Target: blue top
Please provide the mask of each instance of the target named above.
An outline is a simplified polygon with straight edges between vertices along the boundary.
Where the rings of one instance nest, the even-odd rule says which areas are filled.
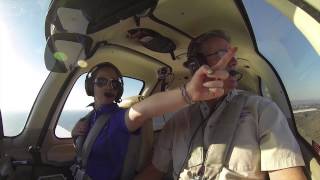
[[[130,136],[130,133],[127,128],[125,124],[125,109],[121,109],[117,104],[113,103],[113,104],[104,105],[99,109],[95,110],[92,114],[90,118],[90,129],[99,116],[104,113],[111,113],[110,119],[106,124],[104,128],[102,128],[93,145],[89,156],[87,161],[86,172],[93,180],[114,180],[120,178],[123,165],[126,154],[128,148],[128,144]],[[136,133],[135,134],[139,133],[139,129]]]

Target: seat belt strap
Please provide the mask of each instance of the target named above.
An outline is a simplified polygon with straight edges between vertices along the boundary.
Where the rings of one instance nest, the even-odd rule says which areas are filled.
[[[82,168],[85,168],[87,164],[87,160],[89,156],[92,149],[92,147],[96,139],[102,128],[106,125],[110,118],[110,114],[103,114],[99,116],[93,126],[90,130],[84,142],[80,152],[80,161]]]
[[[215,169],[218,171],[214,172],[210,172],[215,174],[216,175],[221,171],[224,165],[225,165],[229,162],[231,151],[232,153],[234,138],[238,128],[239,124],[239,118],[243,108],[244,108],[246,101],[246,96],[242,95],[237,95],[233,100],[225,109],[222,113],[223,115],[224,113],[224,118],[223,122],[220,122],[220,123],[216,129],[217,131],[213,135],[221,137],[220,142],[223,138],[224,143],[220,143],[214,144],[211,152],[207,152],[207,161],[205,162],[205,166],[210,166],[210,164],[216,164],[221,167]],[[218,156],[214,156],[210,154],[212,153],[217,154],[221,154]],[[234,112],[232,113],[226,113],[228,112]],[[226,126],[224,125],[229,124]]]
[[[79,156],[81,152],[83,144],[85,140],[86,136],[84,135],[80,136],[78,136],[72,137],[74,141],[76,152],[77,157],[77,161],[78,163],[80,158]],[[90,111],[86,116],[82,117],[79,121],[84,122],[89,122],[90,120],[90,118],[94,111]]]
[[[186,178],[187,179],[200,179],[203,177],[209,177],[213,179],[221,170],[226,162],[228,162],[229,154],[232,150],[233,146],[232,145],[234,137],[236,134],[237,128],[239,124],[239,118],[242,110],[246,103],[246,97],[242,95],[238,95],[233,98],[231,102],[227,104],[223,109],[215,109],[215,112],[210,115],[208,121],[212,118],[216,118],[218,121],[215,122],[215,130],[210,130],[205,133],[205,128],[203,128],[199,131],[195,131],[196,134],[189,134],[190,138],[190,144],[191,148],[188,154],[189,158],[188,161],[182,163],[181,169],[179,173],[176,177],[180,177],[182,179]],[[197,119],[201,118],[199,111],[201,110],[198,104],[194,105],[198,107],[191,108],[190,114],[192,119]],[[209,147],[207,152],[205,152],[204,147],[205,146],[204,141],[206,137],[212,139],[208,142]],[[198,129],[203,124],[196,123],[196,121],[192,121],[190,126]],[[181,172],[184,167],[188,171]],[[194,139],[191,137],[194,136]]]
[[[229,106],[229,108],[232,108],[234,112],[233,114],[228,114],[226,118],[229,119],[226,121],[231,123],[233,120],[233,126],[229,129],[230,133],[231,133],[227,142],[226,148],[223,156],[222,163],[223,165],[227,165],[228,161],[229,162],[231,151],[233,148],[233,144],[235,136],[236,133],[240,123],[240,119],[241,113],[246,103],[247,98],[246,97],[245,95],[237,95],[239,96],[235,97],[237,99],[234,103],[233,105]]]

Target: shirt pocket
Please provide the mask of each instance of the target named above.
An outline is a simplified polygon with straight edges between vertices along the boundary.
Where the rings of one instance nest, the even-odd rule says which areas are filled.
[[[240,180],[245,179],[245,177],[225,167],[222,167],[222,169],[218,175],[217,176],[216,180]]]
[[[232,170],[224,166],[218,175],[216,179],[217,180],[264,180],[265,178],[265,173],[240,173]]]
[[[232,148],[229,153],[230,154],[229,165],[228,167],[232,170],[238,172],[255,172],[260,171],[260,153],[259,144],[257,136],[257,125],[253,117],[250,113],[246,113],[245,115],[240,117],[238,126],[234,135],[233,143]]]
[[[253,172],[260,171],[260,152],[253,147],[247,147],[234,147],[230,158],[229,164],[229,168],[234,171],[239,172]]]

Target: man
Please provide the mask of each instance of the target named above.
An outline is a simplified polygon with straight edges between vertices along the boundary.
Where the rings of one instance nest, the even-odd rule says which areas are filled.
[[[207,100],[220,97],[223,93],[223,83],[221,80],[226,79],[229,75],[227,71],[223,70],[227,63],[235,53],[235,49],[231,49],[226,55],[219,65],[215,67],[215,72],[207,66],[201,67],[189,83],[179,89],[158,93],[149,97],[127,109],[122,109],[118,107],[117,103],[121,97],[123,90],[123,85],[122,76],[119,70],[111,63],[105,62],[94,67],[88,72],[85,82],[86,94],[94,97],[94,101],[93,105],[94,109],[90,115],[88,121],[79,120],[72,131],[72,137],[75,139],[79,137],[85,137],[90,135],[91,129],[95,128],[95,124],[100,121],[99,117],[109,113],[109,119],[99,132],[93,144],[86,163],[78,165],[73,168],[76,179],[111,180],[120,178],[123,165],[128,146],[128,142],[131,134],[139,133],[138,129],[142,126],[145,121],[153,117],[158,116],[166,112],[170,112],[175,111],[193,101]],[[216,79],[209,81],[208,76]],[[192,93],[192,101],[190,98]],[[203,84],[205,82],[208,84]]]
[[[194,74],[187,90],[188,101],[192,103],[201,99],[207,101],[196,103],[177,112],[167,123],[163,129],[156,145],[152,162],[136,179],[161,179],[172,165],[173,170],[172,175],[175,179],[264,179],[269,175],[271,180],[279,180],[283,179],[298,180],[306,179],[302,169],[304,164],[299,147],[287,124],[286,118],[278,107],[271,100],[258,96],[247,95],[235,89],[238,85],[235,70],[237,62],[234,57],[235,49],[230,47],[230,41],[223,31],[217,30],[200,35],[190,43],[188,50],[188,60],[185,64]],[[213,69],[215,76],[219,73],[220,77],[210,77],[211,71],[202,82],[198,73],[207,65]],[[200,93],[206,86],[214,94],[220,94],[213,98],[203,98],[204,93]],[[232,75],[225,78],[221,78],[226,71]],[[203,83],[202,87],[192,80],[199,78],[199,84]],[[221,66],[223,60],[227,64]],[[198,87],[197,91],[193,87]]]

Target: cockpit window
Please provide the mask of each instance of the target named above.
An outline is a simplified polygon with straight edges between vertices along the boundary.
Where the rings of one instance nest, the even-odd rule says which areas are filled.
[[[302,28],[295,26],[299,14],[295,14],[304,10],[297,8],[293,14],[292,13],[293,22],[286,16],[279,11],[273,6],[265,1],[261,0],[254,1],[248,0],[244,0],[243,2],[249,17],[254,33],[259,51],[267,58],[277,71],[283,82],[290,99],[298,131],[311,145],[313,141],[320,143],[320,138],[319,134],[320,130],[320,102],[320,70],[320,54],[308,39],[306,35],[299,30]],[[314,28],[311,23],[308,28]]]
[[[87,96],[84,86],[86,73],[85,75],[80,76],[74,85],[67,99],[59,118],[57,125],[55,129],[55,135],[60,138],[71,138],[71,131],[75,124],[79,119],[83,117],[93,109],[87,106],[94,101],[92,96]],[[143,81],[127,77],[123,77],[124,85],[124,90],[122,99],[128,98],[127,97],[139,95],[144,85]]]
[[[0,104],[2,116],[4,132],[4,135],[9,137],[16,136],[21,133],[26,123],[30,111],[40,89],[42,85],[49,73],[45,68],[43,61],[43,54],[46,42],[44,34],[45,19],[50,0],[33,1],[15,0],[1,0],[0,3]]]

